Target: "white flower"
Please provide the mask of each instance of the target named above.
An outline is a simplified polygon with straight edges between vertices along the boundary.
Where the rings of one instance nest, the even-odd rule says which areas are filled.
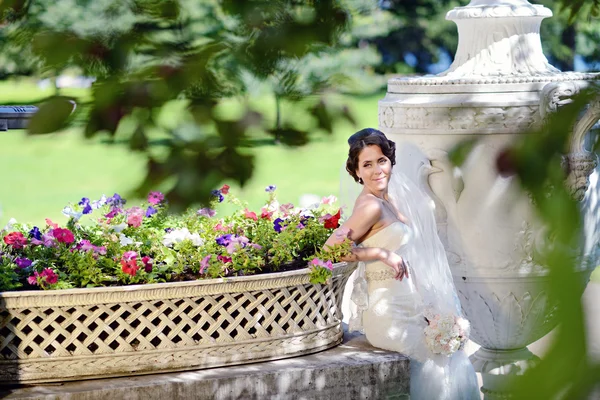
[[[332,204],[336,202],[337,202],[337,200],[336,196],[332,195],[328,196],[321,199],[321,203],[324,204]]]
[[[167,233],[163,238],[163,245],[170,247],[177,243],[180,243],[191,235],[187,228],[177,228]]]
[[[126,246],[134,243],[134,241],[130,238],[124,235],[125,234],[121,234],[119,235],[120,245],[122,246]]]
[[[204,241],[197,232],[189,236],[188,239],[191,240],[194,245],[194,246],[198,247],[204,245]]]
[[[65,206],[62,211],[63,215],[67,216],[76,220],[79,220],[83,214],[82,212],[78,211],[77,211],[70,206]]]
[[[126,223],[122,223],[120,224],[111,226],[111,228],[114,232],[118,233],[123,231],[128,226]]]
[[[106,195],[103,194],[99,200],[95,201],[92,202],[91,206],[93,210],[100,208],[106,204],[107,200],[107,199]]]
[[[18,221],[14,218],[10,218],[10,219],[7,224],[3,229],[4,231],[8,230],[12,230],[14,226],[17,222]]]

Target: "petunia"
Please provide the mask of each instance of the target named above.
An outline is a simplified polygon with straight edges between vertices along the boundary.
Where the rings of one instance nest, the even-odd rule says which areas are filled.
[[[246,208],[244,211],[244,217],[256,221],[258,220],[258,218],[255,212],[251,211],[250,211]]]
[[[249,241],[248,237],[242,236],[234,236],[226,246],[226,249],[229,254],[232,254],[238,250],[244,248]]]
[[[80,219],[83,214],[83,213],[74,209],[70,206],[65,206],[62,211],[62,214],[77,221],[78,220]]]
[[[294,206],[292,203],[288,203],[280,206],[280,210],[283,214],[284,216],[288,216],[291,212],[293,210]]]
[[[56,284],[58,280],[58,275],[50,268],[45,268],[40,275],[42,276],[47,284]]]
[[[215,197],[216,197],[218,202],[221,203],[222,201],[223,203],[224,197],[219,190],[214,190],[210,193]]]
[[[150,206],[149,206],[146,211],[145,217],[151,217],[153,215],[157,213],[157,211],[154,207]]]
[[[230,257],[220,255],[216,258],[223,263],[228,263],[232,262],[232,258]]]
[[[78,204],[83,207],[82,212],[84,214],[88,214],[92,212],[92,207],[90,203],[90,199],[86,197],[85,197],[81,199],[81,200]]]
[[[107,197],[103,194],[100,199],[92,202],[91,205],[92,209],[98,209],[105,205],[107,202]]]
[[[153,262],[154,262],[152,258],[148,256],[144,256],[141,261],[144,266],[144,269],[146,273],[148,273],[152,272]]]
[[[122,207],[126,202],[126,200],[122,198],[119,194],[115,193],[113,196],[107,199],[106,204],[108,204],[114,207]]]
[[[108,218],[113,218],[117,215],[121,213],[123,211],[118,207],[113,207],[109,213],[105,214],[105,217]]]
[[[42,245],[46,247],[53,247],[56,241],[56,240],[53,235],[49,233],[44,233],[46,234],[43,234],[40,240],[33,238],[31,240],[31,244],[36,245]]]
[[[261,208],[261,218],[264,219],[270,220],[273,214],[273,212],[269,212],[269,211],[266,207],[262,207],[264,208]]]
[[[14,218],[10,218],[10,219],[3,229],[1,230],[4,231],[12,230],[14,226],[17,222],[18,221]]]
[[[332,204],[336,202],[337,200],[337,198],[335,196],[331,195],[330,196],[324,197],[322,198],[321,203],[324,204]]]
[[[200,265],[200,269],[199,271],[201,274],[205,272],[205,270],[209,267],[209,263],[212,257],[212,255],[207,255],[201,260]]]
[[[55,228],[57,229],[53,229],[53,235],[56,239],[58,242],[68,244],[73,243],[75,239],[73,234],[69,229],[65,228]]]
[[[273,222],[274,228],[274,230],[279,233],[286,228],[285,227],[285,226],[281,224],[285,221],[283,219],[279,218],[278,218]]]
[[[219,191],[223,194],[228,194],[229,192],[230,186],[226,184],[224,184]]]
[[[216,215],[216,211],[212,209],[208,208],[202,208],[197,211],[197,215],[206,217],[210,218]]]
[[[275,191],[276,190],[276,186],[274,185],[270,185],[265,188],[265,192],[269,192],[270,193]]]
[[[4,242],[9,245],[17,249],[23,248],[27,243],[28,242],[27,238],[20,232],[16,231],[8,234],[3,238]]]
[[[232,236],[231,234],[225,234],[215,239],[217,244],[221,245],[222,246],[226,246],[230,243]]]
[[[59,225],[53,222],[51,219],[47,218],[46,217],[45,221],[47,225],[55,229],[59,227]]]
[[[341,209],[339,209],[337,213],[333,216],[324,220],[324,227],[327,229],[335,229],[339,227],[339,220],[341,216]]]
[[[153,191],[149,193],[147,200],[149,204],[155,205],[159,204],[163,201],[165,197],[164,196],[161,192],[157,191]]]
[[[14,260],[14,261],[17,266],[22,269],[26,268],[32,265],[32,261],[29,259],[24,257],[22,258],[19,257]]]
[[[126,209],[127,218],[127,222],[129,226],[137,227],[141,226],[144,216],[144,210],[139,207],[133,207],[127,210]]]
[[[34,226],[29,232],[29,236],[30,238],[34,238],[38,240],[41,240],[42,236],[42,234],[38,227],[36,226]]]
[[[130,238],[124,235],[125,234],[120,234],[119,237],[120,244],[122,247],[134,244],[134,241]]]

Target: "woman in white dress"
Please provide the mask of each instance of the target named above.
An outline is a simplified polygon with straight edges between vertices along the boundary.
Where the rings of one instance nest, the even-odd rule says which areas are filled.
[[[350,147],[346,170],[363,188],[357,198],[351,215],[326,242],[325,246],[333,245],[341,240],[340,232],[349,232],[348,237],[357,245],[346,261],[359,261],[360,265],[351,298],[359,310],[349,325],[364,332],[368,341],[375,347],[400,352],[411,358],[411,399],[421,400],[434,399],[478,399],[480,395],[474,370],[463,351],[456,351],[450,356],[434,353],[426,343],[424,329],[429,325],[424,313],[432,309],[435,313],[462,316],[445,253],[436,231],[430,198],[419,187],[416,176],[410,177],[396,167],[396,145],[380,131],[370,128],[359,131],[348,139]]]

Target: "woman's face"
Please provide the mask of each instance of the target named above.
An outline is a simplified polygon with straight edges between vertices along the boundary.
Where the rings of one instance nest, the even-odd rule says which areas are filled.
[[[358,168],[356,172],[359,177],[362,178],[364,186],[374,192],[374,193],[384,191],[387,187],[392,169],[391,161],[384,155],[379,146],[375,145],[369,145],[362,150],[359,154]]]

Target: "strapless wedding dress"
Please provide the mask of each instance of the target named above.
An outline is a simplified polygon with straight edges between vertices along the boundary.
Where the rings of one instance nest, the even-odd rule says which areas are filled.
[[[422,313],[425,306],[422,298],[418,292],[416,282],[420,273],[409,268],[409,276],[401,281],[394,278],[395,273],[392,268],[380,261],[366,262],[365,273],[368,291],[368,308],[363,312],[362,321],[364,332],[369,343],[378,348],[399,352],[411,358],[411,400],[434,400],[476,399],[480,398],[475,372],[464,351],[457,351],[450,357],[432,353],[426,344],[423,330],[428,325]],[[362,242],[360,246],[383,248],[403,256],[403,249],[411,240],[412,232],[409,226],[397,220]],[[452,374],[460,368],[460,374]]]

